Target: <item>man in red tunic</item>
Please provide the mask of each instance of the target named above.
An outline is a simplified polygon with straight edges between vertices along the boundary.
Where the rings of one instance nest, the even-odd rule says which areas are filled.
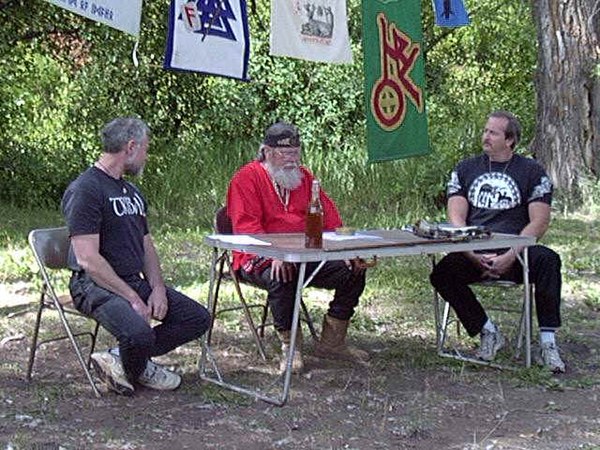
[[[296,126],[283,122],[277,122],[268,128],[255,160],[243,166],[231,179],[227,196],[227,212],[232,221],[234,234],[247,234],[304,232],[307,208],[311,197],[311,188],[314,177],[308,169],[300,165],[301,150],[300,136]],[[349,323],[365,286],[365,270],[360,260],[352,261],[330,261],[324,265],[311,282],[311,286],[335,290],[334,297],[324,318],[321,338],[315,348],[316,356],[355,361],[367,361],[368,353],[346,345],[346,336]],[[244,280],[267,290],[269,304],[273,315],[275,328],[282,342],[282,354],[281,369],[284,369],[289,349],[290,333],[297,280],[297,268],[295,264],[244,253],[235,253],[233,265],[239,276]],[[322,190],[320,195],[324,216],[324,231],[331,231],[343,224],[335,204]],[[300,372],[303,367],[301,348],[302,338],[300,334],[293,362],[293,371]],[[318,264],[309,262],[306,273],[311,273]]]

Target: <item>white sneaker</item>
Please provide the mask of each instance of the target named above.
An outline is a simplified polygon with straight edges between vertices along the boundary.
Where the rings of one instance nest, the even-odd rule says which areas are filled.
[[[558,348],[555,343],[543,343],[541,346],[541,358],[544,366],[551,370],[554,373],[565,373],[565,365],[561,358],[559,354]]]
[[[496,331],[492,332],[485,329],[482,329],[480,336],[481,341],[479,350],[476,352],[476,356],[480,359],[487,361],[491,361],[495,358],[497,353],[505,344],[505,339],[498,329],[496,327]]]
[[[144,371],[137,381],[140,384],[146,387],[157,390],[173,390],[179,387],[181,383],[181,376],[149,360]]]
[[[134,394],[134,386],[128,381],[119,358],[108,352],[98,352],[91,355],[91,362],[99,376],[109,389],[121,395],[130,396]]]

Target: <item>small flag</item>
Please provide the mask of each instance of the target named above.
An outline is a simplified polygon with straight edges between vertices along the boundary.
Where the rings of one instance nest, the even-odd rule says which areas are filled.
[[[318,62],[345,63],[352,63],[352,56],[347,24],[346,0],[271,0],[271,27],[270,50],[271,55],[280,56],[286,56]]]
[[[463,0],[432,0],[435,13],[435,21],[436,25],[444,27],[457,27],[469,25],[470,21],[468,14],[464,5]]]
[[[142,5],[142,0],[130,0],[126,1],[118,0],[96,0],[92,1],[84,0],[47,0],[47,1],[77,14],[112,27],[135,36],[139,36]]]
[[[248,80],[248,66],[250,47],[246,4],[246,0],[200,0],[196,1],[172,0],[169,15],[169,28],[164,67],[170,69],[199,72],[244,80]]]

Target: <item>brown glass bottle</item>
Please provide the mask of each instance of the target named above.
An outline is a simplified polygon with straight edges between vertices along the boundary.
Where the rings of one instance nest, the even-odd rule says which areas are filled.
[[[305,230],[305,248],[322,248],[323,216],[323,210],[320,199],[320,185],[318,180],[313,180],[312,184],[311,199],[307,210]]]

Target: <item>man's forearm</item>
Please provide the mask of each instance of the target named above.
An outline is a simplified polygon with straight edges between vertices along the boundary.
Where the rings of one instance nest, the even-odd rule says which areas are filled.
[[[152,241],[149,237],[146,237],[144,243],[144,249],[145,253],[144,258],[144,275],[152,288],[164,288],[164,282],[158,256]]]
[[[97,256],[86,263],[85,270],[86,272],[97,285],[122,297],[132,303],[140,299],[139,295],[121,278],[116,273],[107,261],[100,255]]]
[[[527,236],[534,237],[539,240],[545,233],[547,229],[547,225],[540,223],[531,222],[524,227],[520,234],[522,236]]]

